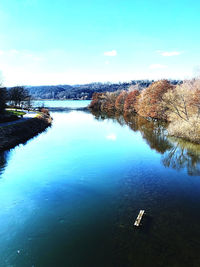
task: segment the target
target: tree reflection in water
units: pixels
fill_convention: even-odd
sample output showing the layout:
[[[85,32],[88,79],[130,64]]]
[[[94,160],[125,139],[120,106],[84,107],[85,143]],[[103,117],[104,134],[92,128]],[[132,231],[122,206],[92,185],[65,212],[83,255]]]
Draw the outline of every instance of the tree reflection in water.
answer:
[[[124,116],[117,114],[108,114],[92,112],[97,120],[111,119],[116,122],[118,122],[122,126],[127,125],[135,132],[140,131],[141,135],[145,141],[152,149],[157,151],[158,153],[162,154],[161,161],[165,167],[172,168],[177,170],[186,169],[189,175],[194,176],[200,176],[200,145],[194,144],[178,138],[174,138],[167,136],[166,125],[165,123],[150,121],[141,117],[137,115],[133,116]]]
[[[173,148],[167,153],[165,153],[163,158],[162,159],[164,166],[179,170],[183,168],[186,168],[189,175],[196,176],[200,176],[200,145],[197,145],[186,141],[181,139],[169,137],[169,139],[173,145]]]

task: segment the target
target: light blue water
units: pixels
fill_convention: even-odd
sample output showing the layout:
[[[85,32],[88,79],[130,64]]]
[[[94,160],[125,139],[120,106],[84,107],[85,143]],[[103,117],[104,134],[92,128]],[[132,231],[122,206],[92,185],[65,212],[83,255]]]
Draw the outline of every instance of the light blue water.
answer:
[[[126,125],[122,118],[112,119],[104,119],[94,116],[88,112],[76,111],[52,113],[54,120],[51,128],[28,142],[0,155],[0,267],[55,267],[126,266],[179,266],[200,266],[200,226],[200,178],[199,174],[200,158],[197,147],[191,149],[163,136],[162,129],[140,121],[137,126],[134,121]],[[139,230],[133,227],[134,221],[140,209],[145,209],[147,215],[144,221],[144,225]]]
[[[34,106],[41,107],[39,106],[58,108],[60,107],[65,108],[80,108],[87,107],[90,103],[92,101],[88,100],[36,100],[38,101],[34,101]]]

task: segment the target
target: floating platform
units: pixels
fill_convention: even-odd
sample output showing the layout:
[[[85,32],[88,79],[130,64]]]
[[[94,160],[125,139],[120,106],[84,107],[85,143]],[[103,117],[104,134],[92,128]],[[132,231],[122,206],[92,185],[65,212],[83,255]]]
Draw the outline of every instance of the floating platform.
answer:
[[[138,215],[134,224],[134,226],[138,226],[136,227],[140,226],[141,221],[143,216],[145,212],[145,210],[140,210],[139,214]]]

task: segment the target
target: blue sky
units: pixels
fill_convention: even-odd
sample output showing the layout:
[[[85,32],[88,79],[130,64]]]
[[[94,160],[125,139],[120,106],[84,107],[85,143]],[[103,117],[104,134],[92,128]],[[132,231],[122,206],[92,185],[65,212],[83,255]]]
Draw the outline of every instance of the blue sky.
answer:
[[[126,81],[134,79],[187,78],[195,74],[199,68],[200,62],[200,1],[178,0],[96,0],[72,0],[0,0],[0,69],[5,85],[24,84],[28,85],[51,84],[73,84],[102,81]]]

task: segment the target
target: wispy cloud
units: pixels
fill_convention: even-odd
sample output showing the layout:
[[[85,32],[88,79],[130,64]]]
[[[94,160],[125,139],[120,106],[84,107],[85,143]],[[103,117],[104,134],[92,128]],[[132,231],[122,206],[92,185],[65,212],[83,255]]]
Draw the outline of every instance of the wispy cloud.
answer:
[[[159,51],[155,51],[162,56],[167,57],[178,56],[182,54],[184,52],[178,51],[163,51],[157,50]]]
[[[115,50],[111,50],[113,51],[108,51],[104,52],[104,55],[107,56],[116,56],[117,55],[117,51]]]
[[[152,64],[148,67],[151,69],[164,69],[168,67],[166,65],[158,64]]]

